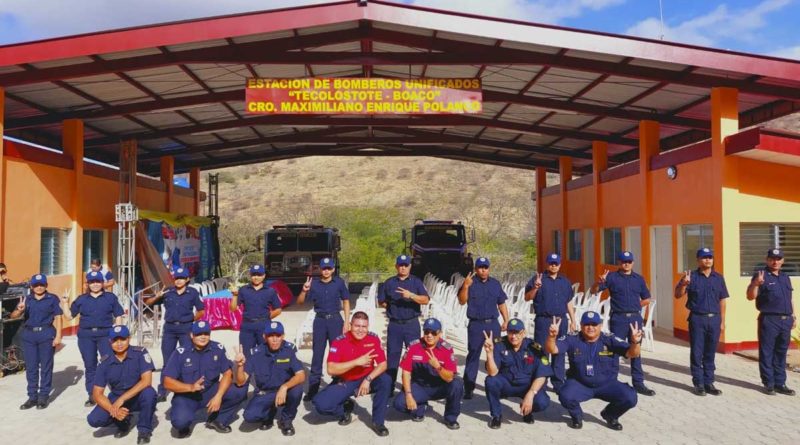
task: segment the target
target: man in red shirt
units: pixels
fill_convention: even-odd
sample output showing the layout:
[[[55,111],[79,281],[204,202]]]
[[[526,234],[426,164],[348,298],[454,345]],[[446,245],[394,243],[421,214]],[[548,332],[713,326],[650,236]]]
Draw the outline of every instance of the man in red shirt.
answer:
[[[441,339],[441,323],[436,318],[428,318],[423,325],[423,338],[413,341],[400,364],[404,394],[397,394],[392,405],[399,411],[412,414],[412,421],[423,422],[428,400],[446,399],[444,418],[445,424],[450,430],[458,430],[460,426],[457,421],[460,411],[464,390],[463,381],[456,377],[457,365],[452,345]]]
[[[349,332],[335,339],[330,348],[327,365],[327,373],[335,380],[311,400],[319,414],[338,416],[340,425],[346,425],[351,422],[354,403],[352,396],[358,397],[373,393],[372,408],[372,429],[380,436],[387,436],[389,432],[384,423],[392,382],[386,373],[387,367],[386,356],[377,333],[369,332],[369,320],[367,314],[359,311],[353,315]]]

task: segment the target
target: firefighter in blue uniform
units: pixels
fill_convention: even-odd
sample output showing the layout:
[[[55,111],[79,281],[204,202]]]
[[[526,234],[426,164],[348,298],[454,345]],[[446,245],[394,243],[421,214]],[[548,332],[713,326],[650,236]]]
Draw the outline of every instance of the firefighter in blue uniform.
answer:
[[[210,339],[211,328],[209,323],[201,320],[193,323],[191,327],[191,342],[188,348],[178,347],[172,354],[164,368],[163,374],[164,386],[173,393],[170,419],[180,438],[188,437],[191,433],[191,426],[198,408],[207,412],[206,427],[221,433],[231,433],[230,425],[240,404],[247,397],[247,389],[233,384],[232,362],[227,358],[224,346]]]
[[[264,285],[265,277],[265,269],[263,265],[257,264],[250,267],[251,283],[240,288],[238,292],[234,292],[230,306],[230,310],[235,312],[240,304],[244,306],[240,328],[239,341],[246,354],[261,341],[261,336],[267,323],[278,316],[282,310],[282,304],[275,289]]]
[[[62,311],[68,320],[80,315],[78,334],[78,345],[85,367],[85,386],[89,397],[83,406],[89,407],[95,404],[93,397],[94,378],[98,363],[98,356],[108,356],[112,353],[108,338],[109,330],[112,326],[121,324],[124,311],[116,295],[103,289],[104,283],[104,278],[102,273],[93,270],[86,275],[89,291],[78,296],[69,307],[65,296],[62,300]]]
[[[509,317],[507,307],[505,303],[507,296],[503,290],[499,281],[489,275],[490,262],[488,258],[480,257],[475,261],[475,271],[467,275],[458,294],[458,300],[461,305],[467,304],[468,330],[468,351],[464,371],[465,399],[472,399],[476,382],[481,353],[487,333],[491,333],[493,338],[499,338],[501,330],[505,332]],[[503,322],[502,327],[498,321],[498,314],[502,314]]]
[[[549,361],[541,346],[525,336],[524,321],[515,318],[508,322],[507,336],[500,338],[493,337],[491,333],[485,335],[484,348],[486,352],[486,370],[488,375],[485,381],[485,388],[490,409],[491,418],[488,423],[491,429],[500,429],[502,422],[502,409],[500,400],[504,397],[518,397],[522,399],[520,409],[524,422],[530,424],[534,423],[533,413],[543,411],[549,406],[550,400],[544,388],[548,378],[554,374]]]
[[[458,430],[460,426],[457,420],[460,412],[463,395],[463,381],[457,377],[457,364],[452,346],[441,338],[442,328],[440,321],[434,318],[428,318],[423,324],[423,338],[413,341],[400,364],[402,371],[402,382],[404,393],[396,396],[393,403],[394,408],[401,412],[410,413],[414,422],[423,422],[428,401],[433,400],[445,399],[444,423],[450,430]]]
[[[755,272],[747,289],[747,300],[756,300],[756,307],[760,313],[758,319],[759,359],[759,368],[761,380],[767,394],[772,395],[776,393],[793,396],[796,392],[786,386],[786,366],[787,354],[791,337],[791,330],[797,326],[797,317],[792,298],[793,289],[789,276],[781,270],[784,263],[784,252],[780,249],[776,248],[768,250],[765,268]]]
[[[235,376],[237,385],[247,388],[246,383],[251,379],[256,392],[245,408],[243,416],[245,422],[260,423],[259,429],[266,430],[272,428],[278,408],[282,407],[278,424],[283,436],[292,436],[296,433],[292,423],[296,416],[302,398],[305,373],[303,366],[297,356],[297,349],[294,344],[284,340],[284,326],[279,322],[273,321],[266,326],[263,336],[263,343],[255,347],[246,358],[242,350],[236,356],[237,366]]]
[[[698,268],[694,271],[686,271],[676,286],[674,295],[677,300],[688,294],[686,306],[689,311],[688,326],[690,341],[690,365],[694,394],[699,396],[712,395],[721,395],[722,391],[714,387],[715,373],[715,355],[721,331],[725,324],[726,300],[729,296],[724,277],[713,269],[714,259],[711,248],[699,248],[696,254]]]
[[[525,287],[525,301],[532,301],[535,315],[534,333],[533,340],[541,349],[548,336],[550,321],[555,316],[564,318],[569,314],[569,332],[575,332],[577,323],[574,306],[571,301],[573,296],[572,284],[566,276],[559,273],[561,266],[561,255],[552,252],[546,257],[547,269],[546,273],[535,273]],[[556,394],[566,379],[565,355],[560,355],[550,358],[554,374],[551,381]],[[562,324],[560,335],[565,335],[567,331],[567,324]]]
[[[378,297],[379,304],[386,308],[386,313],[389,319],[387,330],[387,355],[388,369],[387,373],[392,382],[393,388],[396,381],[401,356],[404,346],[406,350],[412,342],[419,340],[420,336],[420,327],[418,318],[421,314],[421,305],[429,303],[429,296],[421,280],[417,277],[410,274],[411,266],[411,258],[406,255],[399,255],[396,259],[396,265],[397,275],[386,280]]]
[[[178,345],[185,350],[190,349],[192,343],[190,337],[193,322],[203,317],[205,307],[197,290],[188,286],[189,272],[187,268],[178,268],[173,272],[174,286],[158,292],[155,296],[144,300],[146,305],[161,304],[166,308],[164,318],[164,327],[161,341],[162,363],[162,373],[158,389],[158,402],[164,402],[167,397],[167,392],[164,387],[164,382],[163,368]]]
[[[553,354],[563,353],[568,356],[570,365],[566,381],[559,394],[559,402],[569,413],[571,420],[569,426],[575,430],[583,427],[583,414],[580,403],[596,398],[609,403],[600,413],[610,429],[618,431],[623,429],[618,419],[626,412],[637,404],[637,392],[627,384],[618,381],[619,365],[619,356],[630,358],[639,356],[642,333],[637,322],[629,325],[632,344],[613,334],[605,334],[601,332],[602,319],[597,312],[589,311],[582,315],[580,332],[558,337],[561,320],[557,316],[553,319],[545,348],[546,352]]]
[[[61,343],[62,336],[61,332],[62,328],[60,300],[58,296],[47,292],[47,278],[43,273],[32,276],[29,283],[32,290],[32,296],[23,298],[8,318],[12,319],[23,318],[22,341],[26,372],[28,400],[19,407],[23,410],[29,409],[35,406],[39,409],[45,409],[49,403],[49,397],[52,387],[55,347]]]
[[[151,357],[144,347],[130,346],[129,338],[130,334],[127,326],[115,326],[108,329],[106,336],[112,350],[110,355],[104,357],[98,367],[93,386],[93,397],[97,405],[90,413],[87,418],[89,425],[95,428],[105,427],[114,423],[118,429],[113,437],[118,438],[126,436],[130,429],[130,412],[139,411],[137,426],[138,433],[137,444],[149,443],[154,426],[157,393],[151,386],[154,368]],[[111,389],[107,397],[104,392],[107,385]]]
[[[629,327],[633,323],[643,327],[643,319],[641,313],[641,309],[649,304],[651,296],[644,278],[633,270],[634,255],[629,251],[623,251],[618,255],[619,269],[615,272],[611,273],[607,270],[601,275],[599,281],[590,288],[592,293],[601,292],[607,289],[609,292],[611,316],[610,321],[610,330],[614,335],[631,341]],[[637,393],[647,396],[654,396],[656,392],[645,385],[641,357],[637,357],[630,360],[631,373],[633,386]],[[650,318],[655,314],[649,314]]]
[[[309,388],[303,400],[309,402],[318,393],[322,378],[322,368],[326,345],[331,345],[336,338],[350,331],[350,324],[344,320],[350,320],[350,295],[346,283],[340,278],[334,275],[336,265],[332,258],[323,258],[319,263],[320,277],[312,279],[310,276],[305,283],[297,299],[297,304],[301,305],[308,299],[314,303],[315,318],[313,322],[312,345],[312,358],[309,381]],[[344,319],[339,312],[344,309]]]

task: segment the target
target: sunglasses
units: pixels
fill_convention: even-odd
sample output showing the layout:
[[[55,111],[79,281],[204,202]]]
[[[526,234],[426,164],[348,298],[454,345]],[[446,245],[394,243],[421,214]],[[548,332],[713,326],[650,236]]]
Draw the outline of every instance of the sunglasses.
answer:
[[[438,335],[439,331],[436,330],[426,329],[423,331],[424,335]]]
[[[476,267],[476,269],[487,269],[490,267],[486,266],[480,266]]]
[[[595,326],[595,327],[599,325],[599,323],[585,323],[581,325],[584,326]]]
[[[632,264],[633,262],[634,261],[629,261],[629,260],[627,261],[621,261],[622,264]]]

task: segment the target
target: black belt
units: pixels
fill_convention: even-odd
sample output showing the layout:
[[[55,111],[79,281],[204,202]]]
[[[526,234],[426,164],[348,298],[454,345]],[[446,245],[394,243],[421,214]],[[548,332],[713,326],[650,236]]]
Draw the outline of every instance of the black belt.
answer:
[[[244,321],[249,322],[256,322],[267,321],[271,319],[268,317],[261,317],[259,318],[244,318]]]
[[[181,325],[185,324],[194,323],[191,321],[184,322],[178,321],[167,321],[164,323],[172,325]]]
[[[761,315],[766,316],[770,316],[779,317],[783,320],[788,319],[786,318],[791,318],[794,316],[791,314],[769,313],[761,313]]]
[[[694,315],[704,317],[713,317],[719,315],[719,313],[705,313],[692,311],[690,315]]]
[[[561,317],[565,316],[566,312],[563,314],[537,314],[534,316],[539,317],[546,317],[550,318],[555,317]]]
[[[638,312],[612,312],[611,316],[616,315],[622,315],[628,317],[630,317],[636,315],[641,315],[641,313],[637,311]]]
[[[473,318],[468,319],[472,322],[478,322],[487,323],[498,320],[496,319],[498,318],[487,318],[483,319]]]
[[[413,320],[418,320],[417,316],[413,318],[405,319],[390,319],[390,323],[402,324],[406,324],[412,321]]]
[[[40,332],[52,326],[40,326],[36,327],[32,326],[25,326],[25,329],[35,332]]]
[[[104,330],[108,330],[112,328],[110,327],[79,327],[79,329],[81,329],[89,331],[96,332]]]
[[[317,318],[330,319],[340,315],[337,311],[336,313],[316,313],[315,317]]]

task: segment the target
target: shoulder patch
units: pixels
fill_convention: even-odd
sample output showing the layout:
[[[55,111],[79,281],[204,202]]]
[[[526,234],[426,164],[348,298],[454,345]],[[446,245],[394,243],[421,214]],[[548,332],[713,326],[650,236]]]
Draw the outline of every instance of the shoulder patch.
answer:
[[[133,351],[144,352],[145,350],[145,348],[141,346],[130,346],[130,349],[135,350]]]
[[[543,365],[550,365],[550,362],[547,356],[542,356],[540,360]]]
[[[346,335],[344,334],[342,335],[341,335],[335,338],[334,340],[342,340],[346,338]]]
[[[222,344],[218,343],[217,344],[217,345],[219,349],[224,350],[224,346]]]
[[[443,340],[440,343],[442,347],[448,350],[453,350],[453,346],[447,342]]]
[[[576,331],[574,332],[570,332],[566,335],[574,336],[577,336],[580,331]]]
[[[568,337],[565,335],[563,335],[557,338],[558,341],[562,341],[566,339]],[[571,335],[575,335],[573,334],[568,334]]]
[[[531,342],[531,343],[530,347],[535,350],[541,351],[542,349],[542,345],[537,342]]]
[[[614,334],[609,332],[604,332],[603,335],[607,337],[611,337],[615,335]]]
[[[503,341],[504,338],[508,338],[506,337],[495,337],[494,340],[495,343],[499,343]]]
[[[176,350],[179,354],[183,354],[185,350],[183,347],[177,347]]]
[[[110,355],[105,355],[100,357],[100,362],[103,362],[110,358],[111,355],[109,354]]]
[[[287,341],[284,340],[284,348],[286,348],[292,350],[293,352],[297,352],[297,348],[295,344],[291,342]]]
[[[378,334],[374,333],[376,332],[369,331],[368,334],[370,336],[374,337],[379,338]]]
[[[144,360],[148,363],[152,363],[152,360],[149,354],[150,353],[145,352],[143,355]]]
[[[420,343],[420,339],[417,339],[413,340],[410,344],[409,342],[409,347]]]
[[[250,354],[253,355],[254,355],[260,352],[260,350],[259,346],[257,346],[253,348],[250,348]]]
[[[620,342],[626,342],[626,340],[624,340],[618,337],[614,336],[614,339]]]

